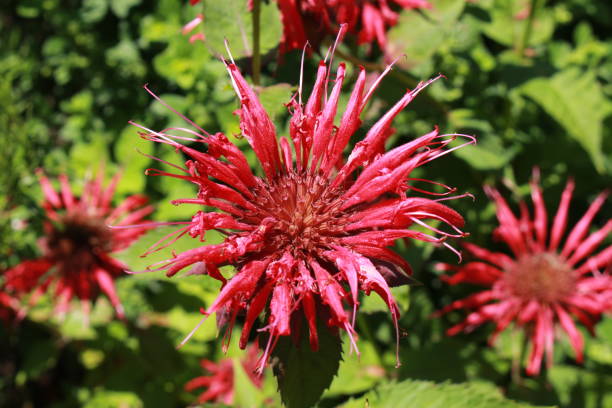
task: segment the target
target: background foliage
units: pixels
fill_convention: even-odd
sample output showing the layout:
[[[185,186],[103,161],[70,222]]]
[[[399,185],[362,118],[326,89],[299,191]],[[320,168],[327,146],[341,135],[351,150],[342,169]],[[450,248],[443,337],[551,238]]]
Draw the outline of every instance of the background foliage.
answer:
[[[104,164],[108,173],[124,172],[118,193],[146,192],[157,205],[155,220],[184,220],[192,215],[192,209],[172,206],[169,199],[193,195],[190,186],[163,178],[144,177],[144,170],[153,163],[139,152],[174,161],[176,153],[140,139],[128,119],[156,128],[180,124],[180,119],[155,101],[140,87],[146,83],[170,104],[207,130],[238,134],[235,97],[219,57],[226,36],[243,71],[249,73],[249,45],[241,38],[251,24],[242,0],[204,2],[210,14],[204,26],[208,42],[190,44],[180,28],[200,11],[179,0],[142,1],[138,0],[4,0],[0,14],[0,270],[39,254],[36,241],[41,231],[40,191],[33,171],[40,166],[53,176],[63,172],[75,180]],[[494,210],[482,192],[482,184],[504,184],[508,194],[519,199],[529,193],[527,182],[532,166],[541,166],[546,200],[552,210],[569,175],[578,181],[572,211],[574,223],[598,192],[610,187],[612,179],[612,5],[605,1],[569,0],[538,1],[532,32],[525,45],[525,20],[517,18],[530,2],[521,0],[434,0],[431,11],[405,12],[389,34],[391,54],[407,54],[381,86],[365,117],[365,129],[401,95],[402,90],[440,72],[448,78],[431,86],[398,118],[391,144],[425,133],[438,123],[442,131],[475,134],[480,142],[428,166],[426,176],[474,194],[475,199],[452,203],[466,218],[472,241],[484,243],[495,225]],[[171,407],[191,404],[196,395],[182,391],[184,383],[201,374],[198,360],[223,358],[213,321],[207,323],[180,351],[174,348],[200,319],[199,307],[210,304],[218,290],[218,282],[191,276],[167,280],[161,273],[120,278],[118,291],[127,312],[127,324],[113,320],[110,304],[100,298],[87,327],[77,307],[62,323],[52,316],[49,299],[43,299],[17,329],[0,327],[0,406]],[[394,339],[391,320],[379,302],[367,301],[357,325],[362,353],[360,360],[345,351],[339,372],[319,406],[397,406],[526,406],[533,404],[594,408],[612,406],[612,320],[609,316],[598,325],[598,339],[587,337],[585,365],[574,364],[568,344],[557,347],[555,366],[540,377],[512,381],[510,368],[513,352],[509,335],[493,348],[486,346],[487,329],[447,339],[443,331],[462,316],[458,314],[432,320],[431,313],[472,289],[445,287],[431,265],[439,260],[456,262],[451,252],[418,244],[398,249],[414,266],[416,284],[398,294],[402,311],[401,369],[394,369]],[[264,5],[262,101],[281,128],[286,128],[287,113],[282,104],[288,101],[299,80],[299,52],[286,55],[280,64],[275,54],[281,28],[274,3]],[[237,370],[237,405],[280,404],[274,380],[268,375],[262,392],[249,386],[245,375]],[[370,54],[347,40],[336,57],[365,65],[370,70],[383,70],[382,55]],[[153,231],[120,257],[138,271],[156,259],[138,257],[164,230]],[[316,50],[305,66],[305,83],[311,86],[318,58]],[[242,354],[233,343],[227,356],[239,358]],[[185,238],[178,244],[185,249],[198,244]],[[610,210],[600,212],[599,225]],[[502,403],[502,394],[513,400]]]

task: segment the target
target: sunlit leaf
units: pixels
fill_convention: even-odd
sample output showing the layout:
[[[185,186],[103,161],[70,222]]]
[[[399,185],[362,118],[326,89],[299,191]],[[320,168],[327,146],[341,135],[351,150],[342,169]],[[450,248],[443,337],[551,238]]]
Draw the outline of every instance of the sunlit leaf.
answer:
[[[573,138],[588,152],[595,167],[600,173],[605,170],[604,158],[601,148],[603,133],[603,121],[612,111],[612,104],[605,98],[593,72],[582,72],[577,69],[568,69],[557,74],[550,78],[538,78],[530,81],[521,88],[522,92],[534,100],[563,127],[569,136]]]

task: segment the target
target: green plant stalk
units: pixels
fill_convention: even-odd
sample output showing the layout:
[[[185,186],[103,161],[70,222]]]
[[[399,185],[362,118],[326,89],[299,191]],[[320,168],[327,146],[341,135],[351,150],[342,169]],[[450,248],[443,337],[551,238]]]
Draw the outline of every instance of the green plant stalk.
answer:
[[[525,27],[521,41],[519,45],[518,51],[519,57],[524,57],[525,51],[529,44],[529,42],[533,30],[533,26],[536,10],[539,5],[539,0],[530,0],[530,6],[529,13],[527,19],[525,23]]]
[[[252,41],[252,48],[253,52],[252,57],[252,76],[253,82],[256,86],[260,85],[261,61],[260,39],[261,31],[261,0],[253,0],[252,19],[253,30]]]

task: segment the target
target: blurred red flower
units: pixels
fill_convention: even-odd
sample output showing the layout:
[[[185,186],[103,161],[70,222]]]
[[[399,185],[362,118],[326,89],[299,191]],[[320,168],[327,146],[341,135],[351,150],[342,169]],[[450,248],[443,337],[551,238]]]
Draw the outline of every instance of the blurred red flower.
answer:
[[[45,197],[42,205],[47,217],[44,224],[45,236],[39,241],[44,255],[37,259],[24,261],[4,273],[4,290],[17,296],[31,294],[30,303],[35,302],[41,294],[53,286],[57,313],[65,313],[72,298],[76,297],[81,300],[86,315],[91,301],[100,290],[106,294],[113,305],[118,316],[123,317],[123,309],[118,298],[113,281],[127,269],[126,265],[111,257],[111,254],[126,249],[151,225],[138,225],[128,228],[110,228],[109,225],[124,226],[141,223],[146,216],[154,209],[150,206],[144,206],[147,200],[144,196],[132,195],[115,208],[110,204],[119,178],[115,177],[107,188],[103,186],[103,175],[101,171],[96,179],[87,180],[80,196],[75,196],[65,175],[59,175],[60,190],[56,191],[46,176],[39,172],[40,183]]]
[[[214,207],[223,212],[197,211],[170,242],[160,241],[150,252],[166,247],[186,233],[204,242],[206,231],[215,229],[226,236],[224,243],[204,246],[184,252],[156,265],[170,276],[190,265],[195,265],[191,273],[207,274],[223,283],[219,296],[203,313],[207,316],[217,311],[228,326],[228,336],[239,312],[247,311],[240,345],[246,346],[250,331],[259,315],[268,306],[268,324],[260,330],[270,333],[263,362],[280,336],[298,335],[302,317],[307,321],[312,349],[318,349],[317,317],[331,327],[346,330],[356,351],[354,324],[359,292],[376,292],[389,307],[396,329],[399,311],[389,287],[406,283],[410,268],[407,262],[389,248],[396,239],[409,238],[446,245],[443,241],[449,236],[462,236],[463,217],[442,204],[454,190],[447,186],[445,193],[430,193],[437,198],[408,197],[407,192],[413,190],[427,193],[414,185],[420,183],[442,184],[409,177],[413,170],[456,149],[447,147],[458,135],[439,135],[437,129],[385,153],[385,142],[393,132],[391,122],[433,79],[408,92],[379,120],[374,124],[345,160],[342,153],[361,124],[360,115],[384,74],[366,91],[366,74],[362,67],[339,125],[334,122],[346,70],[344,63],[339,65],[331,94],[326,93],[331,69],[322,60],[309,100],[303,105],[301,88],[288,105],[292,116],[289,129],[291,139],[277,136],[275,127],[256,95],[232,62],[226,66],[241,105],[238,111],[242,135],[252,147],[262,167],[262,176],[255,176],[242,152],[221,133],[210,134],[185,117],[186,121],[201,133],[188,129],[167,129],[156,132],[141,126],[145,138],[167,144],[189,157],[183,167],[172,164],[178,175],[150,168],[148,174],[174,177],[198,185],[198,197],[178,199],[172,203]],[[425,218],[448,224],[454,231],[445,232],[424,223]],[[232,264],[238,272],[227,282],[218,268]],[[344,303],[352,306],[352,313],[345,311]],[[203,145],[202,151],[195,150],[194,143]],[[426,234],[422,228],[426,228],[438,237]]]
[[[234,385],[234,368],[233,359],[229,358],[225,358],[217,363],[205,359],[201,360],[200,365],[209,375],[197,377],[189,381],[185,386],[185,391],[191,391],[198,388],[204,388],[207,389],[198,396],[198,403],[204,403],[208,401],[222,403],[228,405],[233,405],[235,392]],[[252,384],[258,388],[262,388],[262,376],[256,373],[258,357],[258,348],[252,345],[247,348],[246,354],[241,363]]]
[[[493,236],[502,240],[511,249],[512,255],[491,251],[469,243],[463,244],[467,251],[481,260],[458,266],[441,264],[440,268],[447,271],[455,271],[454,276],[444,278],[449,284],[470,283],[491,287],[486,290],[454,302],[440,312],[444,313],[461,308],[473,309],[464,321],[448,329],[448,335],[454,335],[462,331],[470,331],[488,321],[495,322],[496,328],[490,339],[492,344],[498,335],[513,323],[524,330],[530,338],[532,345],[526,371],[530,376],[539,374],[545,352],[548,365],[552,364],[555,325],[559,325],[568,336],[579,363],[583,358],[583,339],[573,320],[572,315],[580,321],[594,335],[594,324],[603,312],[612,310],[612,277],[608,271],[600,272],[601,268],[609,268],[612,263],[612,245],[598,252],[598,247],[612,230],[612,220],[608,220],[602,228],[589,234],[588,230],[594,218],[606,199],[607,192],[601,193],[566,238],[564,245],[560,246],[566,227],[570,202],[574,188],[574,182],[569,180],[562,195],[552,226],[548,230],[548,218],[539,182],[539,171],[535,168],[531,186],[531,195],[535,210],[532,218],[525,202],[520,202],[520,217],[515,216],[502,196],[496,189],[488,187],[484,190],[495,201],[499,225]]]
[[[425,0],[277,0],[283,25],[283,34],[280,45],[280,54],[296,49],[303,49],[307,42],[316,47],[320,44],[323,38],[329,35],[335,36],[341,24],[347,24],[349,34],[356,36],[358,44],[372,44],[376,42],[381,50],[385,52],[387,43],[386,30],[397,23],[399,17],[398,10],[405,9],[431,8],[431,4]],[[203,17],[201,14],[183,27],[183,34],[187,34],[203,21]],[[204,40],[203,33],[198,33],[190,37],[190,41]],[[252,0],[244,3],[248,8],[252,10]],[[190,0],[190,5],[197,5],[201,0]]]
[[[348,24],[348,32],[356,36],[358,44],[367,44],[371,45],[376,41],[380,49],[384,52],[386,48],[386,30],[397,23],[399,15],[391,6],[391,4],[401,9],[431,8],[431,4],[425,0],[277,0],[283,23],[283,36],[280,49],[281,54],[294,49],[302,49],[308,40],[312,44],[318,44],[325,35],[336,35],[340,24]]]

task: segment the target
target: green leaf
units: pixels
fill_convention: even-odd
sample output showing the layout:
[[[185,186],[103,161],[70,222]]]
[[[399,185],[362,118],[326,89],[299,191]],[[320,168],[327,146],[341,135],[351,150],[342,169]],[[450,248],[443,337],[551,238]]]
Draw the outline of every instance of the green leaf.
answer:
[[[130,8],[131,8],[141,3],[141,0],[110,0],[110,6],[113,12],[116,16],[120,18],[124,18],[128,15]]]
[[[84,0],[83,3],[80,14],[83,21],[87,23],[94,23],[100,21],[106,15],[108,8],[108,2],[105,0]]]
[[[508,148],[503,146],[499,138],[492,134],[490,134],[485,137],[478,138],[478,144],[474,145],[469,145],[455,151],[456,155],[468,163],[475,169],[480,170],[488,170],[499,169],[508,164],[520,149],[516,146]]]
[[[465,0],[440,0],[435,2],[434,7],[422,14],[411,10],[406,10],[401,13],[399,23],[388,32],[389,46],[390,53],[397,55],[406,54],[406,58],[401,58],[397,63],[404,66],[410,67],[424,63],[443,46],[452,44],[460,40],[460,36],[465,32],[465,27],[457,22],[465,6]]]
[[[409,380],[398,383],[392,383],[384,385],[375,390],[371,391],[361,398],[352,400],[341,406],[345,408],[361,408],[369,406],[379,408],[394,408],[399,407],[422,408],[526,408],[535,407],[529,404],[521,403],[504,398],[499,391],[492,385],[481,383],[472,383],[456,384],[446,383],[438,384],[426,381]]]
[[[319,399],[325,389],[329,387],[335,375],[338,371],[342,353],[342,344],[339,336],[331,333],[325,325],[319,324],[317,328],[319,337],[319,351],[313,351],[310,346],[305,325],[303,327],[300,344],[296,345],[289,336],[281,336],[272,355],[276,361],[273,367],[274,374],[277,378],[278,385],[283,403],[289,408],[306,408],[314,406]]]
[[[144,154],[152,155],[153,151],[153,142],[145,140],[139,137],[135,126],[129,125],[122,131],[114,148],[115,156],[121,165],[123,176],[120,180],[116,190],[118,194],[130,193],[133,194],[145,190],[146,177],[144,173],[147,167],[151,164],[151,159]]]
[[[592,71],[583,72],[578,69],[569,69],[558,73],[549,79],[543,78],[537,78],[530,81],[521,87],[522,92],[536,102],[566,130],[568,134],[578,142],[589,154],[597,171],[601,173],[604,171],[604,156],[602,152],[602,146],[603,121],[612,111],[612,105],[605,97],[602,92],[601,87]]]
[[[168,247],[143,257],[142,256],[151,246],[164,237],[176,232],[181,226],[163,226],[150,230],[137,241],[125,250],[114,254],[114,257],[127,264],[132,271],[139,271],[143,270],[148,266],[154,264],[163,260],[172,258],[172,251],[179,253],[202,246],[219,243],[223,240],[219,232],[213,230],[206,232],[206,241],[202,242],[197,238],[193,238],[188,235],[182,237]],[[158,277],[162,276],[162,273],[157,273]]]
[[[490,38],[506,46],[511,47],[519,43],[523,38],[526,26],[528,20],[516,18],[517,15],[526,10],[529,5],[529,1],[525,0],[508,2],[508,1],[499,0],[494,2],[493,7],[490,12],[490,22],[483,26],[484,33]],[[538,7],[534,19],[531,34],[528,45],[534,45],[543,44],[550,40],[554,32],[555,24],[554,14]]]
[[[143,407],[144,404],[136,393],[127,391],[116,391],[106,390],[102,388],[95,391],[93,396],[89,397],[82,406],[85,408],[110,408],[114,407],[137,408]]]
[[[227,38],[232,55],[236,58],[252,56],[252,16],[247,7],[245,2],[239,1],[230,1],[206,0],[203,7],[204,21],[203,28],[206,39],[206,44],[210,46],[215,54],[226,55],[224,42]],[[277,45],[282,34],[282,30],[278,8],[274,2],[261,3],[261,27],[266,28],[261,31],[261,53],[265,54]]]
[[[612,389],[612,377],[609,370],[606,372],[596,372],[578,367],[563,365],[553,365],[549,373],[548,378],[554,388],[561,403],[565,406],[579,406],[583,408],[590,408],[607,407],[612,406],[612,393],[608,390]]]
[[[265,110],[273,121],[279,115],[288,111],[284,104],[289,101],[293,87],[289,84],[281,83],[270,86],[261,89],[258,94],[260,102],[261,102]]]
[[[347,358],[341,361],[338,373],[334,378],[330,387],[323,395],[324,398],[331,398],[343,395],[351,395],[366,391],[385,379],[385,371],[380,362],[382,356],[380,355],[371,342],[361,341],[359,344],[360,356],[351,355]],[[344,342],[344,354],[350,353],[350,342]]]

